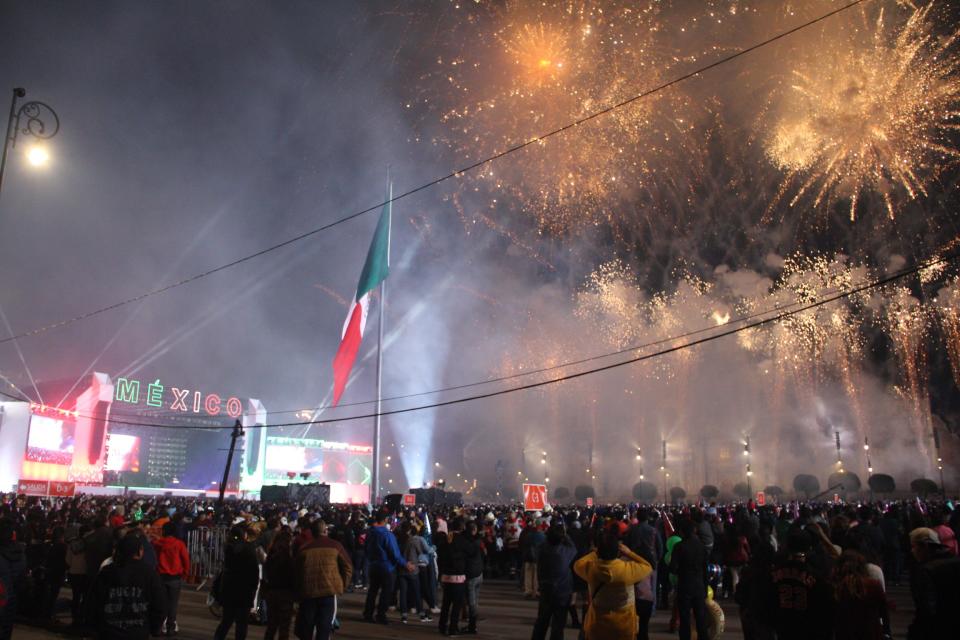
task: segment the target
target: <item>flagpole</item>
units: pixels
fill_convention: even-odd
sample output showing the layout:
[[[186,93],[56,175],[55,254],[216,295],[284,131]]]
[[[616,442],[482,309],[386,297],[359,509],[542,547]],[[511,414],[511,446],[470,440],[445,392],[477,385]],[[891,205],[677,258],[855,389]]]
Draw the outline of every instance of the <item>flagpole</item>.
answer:
[[[384,328],[384,314],[386,295],[386,278],[380,284],[377,357],[376,366],[376,414],[374,420],[373,445],[373,467],[371,497],[371,505],[378,505],[380,496],[380,461],[382,382],[382,352]],[[388,221],[387,263],[389,267],[390,245],[392,226],[392,205],[388,203],[389,210]],[[389,183],[388,200],[392,198],[392,183]]]
[[[377,358],[376,365],[376,414],[374,418],[373,445],[373,465],[371,497],[371,504],[378,505],[380,493],[380,456],[381,422],[382,358],[383,329],[384,323],[385,281],[380,284]]]

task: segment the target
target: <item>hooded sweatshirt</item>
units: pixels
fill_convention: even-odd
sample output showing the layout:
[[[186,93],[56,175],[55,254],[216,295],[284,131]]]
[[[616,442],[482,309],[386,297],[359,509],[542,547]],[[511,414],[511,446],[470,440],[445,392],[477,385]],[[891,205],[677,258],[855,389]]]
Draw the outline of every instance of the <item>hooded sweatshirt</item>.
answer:
[[[189,575],[190,565],[189,555],[185,544],[178,538],[171,536],[159,538],[153,541],[153,547],[156,553],[158,573],[163,577],[176,577],[185,578]]]
[[[641,557],[631,552],[624,553],[628,559],[601,560],[594,550],[574,563],[574,572],[587,582],[591,599],[591,605],[584,620],[583,627],[587,640],[600,640],[608,638],[631,638],[635,636],[638,622],[634,601],[634,585],[651,573],[652,568],[648,562]]]

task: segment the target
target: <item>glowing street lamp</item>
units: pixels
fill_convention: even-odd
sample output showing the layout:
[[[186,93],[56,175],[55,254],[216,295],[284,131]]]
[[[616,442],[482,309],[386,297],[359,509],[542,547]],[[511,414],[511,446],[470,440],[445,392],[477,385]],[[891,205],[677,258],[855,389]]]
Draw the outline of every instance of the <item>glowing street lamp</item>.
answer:
[[[31,136],[39,140],[48,140],[57,134],[60,126],[59,119],[55,111],[47,104],[37,101],[26,102],[17,108],[18,99],[24,98],[26,94],[25,88],[14,88],[4,142],[0,159],[0,191],[2,191],[2,184],[8,150],[16,147],[17,140],[20,135]],[[33,167],[42,167],[49,163],[49,153],[42,145],[34,145],[27,150],[26,158]]]
[[[29,163],[35,167],[42,167],[48,164],[50,156],[46,148],[42,146],[37,145],[30,148],[27,152],[26,156]]]

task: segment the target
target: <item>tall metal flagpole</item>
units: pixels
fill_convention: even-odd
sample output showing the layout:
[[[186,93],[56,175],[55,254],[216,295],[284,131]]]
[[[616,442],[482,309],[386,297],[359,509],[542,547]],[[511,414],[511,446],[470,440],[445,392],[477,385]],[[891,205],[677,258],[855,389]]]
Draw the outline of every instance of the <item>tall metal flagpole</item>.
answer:
[[[374,420],[373,449],[373,465],[371,499],[372,505],[378,505],[380,496],[380,456],[381,422],[382,374],[382,352],[384,328],[384,312],[386,296],[386,279],[381,281],[380,288],[377,357],[376,368],[376,414]],[[392,230],[392,204],[388,202],[388,230],[387,267],[390,263],[390,249]],[[392,183],[388,180],[388,201],[392,199]]]

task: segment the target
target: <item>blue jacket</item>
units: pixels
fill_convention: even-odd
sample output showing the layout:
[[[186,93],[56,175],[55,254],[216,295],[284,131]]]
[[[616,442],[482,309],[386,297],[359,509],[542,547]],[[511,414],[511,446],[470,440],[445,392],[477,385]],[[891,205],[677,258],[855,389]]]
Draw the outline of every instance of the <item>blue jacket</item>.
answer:
[[[371,526],[367,532],[365,547],[366,559],[370,568],[381,568],[391,572],[396,568],[402,568],[406,567],[406,561],[401,553],[395,535],[384,526]]]

